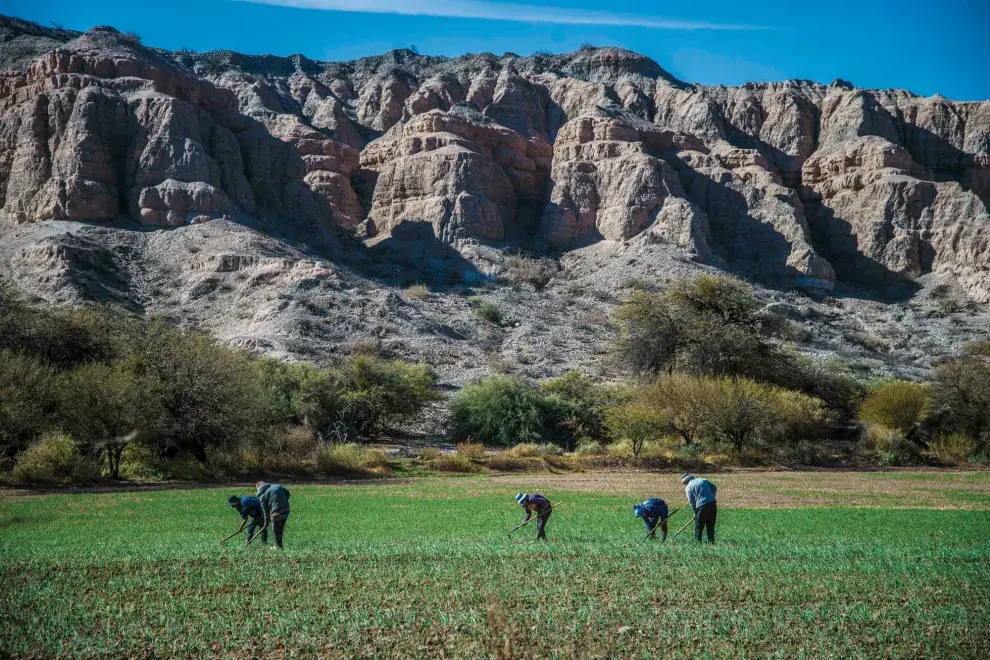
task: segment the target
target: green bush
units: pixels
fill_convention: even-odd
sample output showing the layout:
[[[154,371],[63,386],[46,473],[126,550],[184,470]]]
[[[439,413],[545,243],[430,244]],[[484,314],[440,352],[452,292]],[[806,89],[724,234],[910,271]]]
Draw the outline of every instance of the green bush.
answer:
[[[484,445],[480,443],[463,442],[456,445],[456,454],[471,459],[483,459],[485,454],[485,449]]]
[[[162,418],[157,426],[161,431],[152,439],[162,451],[186,452],[204,463],[207,447],[241,443],[268,432],[266,396],[248,354],[222,345],[204,334],[174,328],[159,320],[152,320],[136,338],[130,365],[137,379],[142,381],[162,412]]]
[[[481,301],[475,310],[477,315],[482,319],[496,325],[501,325],[504,321],[504,314],[500,307],[496,304],[490,301]]]
[[[543,398],[536,387],[520,378],[512,377],[492,377],[465,386],[452,402],[450,426],[455,438],[471,438],[486,445],[512,446],[521,443],[537,443],[544,438],[545,410]]]
[[[321,445],[316,449],[315,460],[317,469],[324,474],[335,476],[359,476],[364,474],[365,453],[362,447],[355,443]]]
[[[923,418],[928,408],[931,396],[930,388],[914,382],[897,380],[887,382],[869,392],[860,406],[859,419],[864,422],[897,430],[906,435],[917,427]]]
[[[87,484],[98,480],[100,475],[98,465],[89,458],[81,454],[77,445],[69,435],[55,433],[47,435],[27,448],[19,456],[12,472],[12,476],[16,482],[38,484],[53,484],[68,483]]]
[[[929,451],[939,461],[946,464],[963,464],[976,452],[977,443],[963,433],[957,432],[941,436],[929,444]]]
[[[453,455],[442,455],[433,461],[431,467],[438,471],[460,473],[472,473],[480,471],[481,468],[468,458],[460,455],[455,454]]]
[[[598,456],[606,453],[606,448],[599,442],[592,440],[583,440],[576,445],[575,454],[579,456]]]

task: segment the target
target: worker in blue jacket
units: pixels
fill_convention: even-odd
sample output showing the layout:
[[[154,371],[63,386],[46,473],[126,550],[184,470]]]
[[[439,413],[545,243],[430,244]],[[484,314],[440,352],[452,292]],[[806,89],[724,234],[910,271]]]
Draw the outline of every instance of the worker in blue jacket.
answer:
[[[662,532],[662,541],[666,540],[668,532],[667,520],[668,516],[668,507],[665,501],[660,498],[649,498],[641,504],[634,505],[634,516],[643,519],[650,537],[655,540],[656,531],[659,526]]]
[[[233,495],[228,498],[228,505],[240,514],[243,522],[237,532],[238,533],[244,530],[245,526],[248,526],[246,542],[253,538],[256,529],[261,529],[261,539],[263,543],[267,543],[267,531],[264,524],[264,513],[262,505],[259,499],[253,496],[247,496],[241,497]]]
[[[524,523],[530,520],[535,511],[537,515],[537,540],[547,540],[545,529],[546,524],[552,512],[552,505],[548,499],[537,493],[531,494],[519,493],[515,498],[518,504],[524,508],[526,512]]]
[[[695,514],[695,537],[697,542],[702,542],[702,532],[706,531],[708,543],[714,543],[715,537],[715,527],[717,515],[717,506],[716,497],[717,487],[707,479],[698,478],[691,474],[686,473],[682,475],[682,483],[685,487],[686,496],[691,507]]]

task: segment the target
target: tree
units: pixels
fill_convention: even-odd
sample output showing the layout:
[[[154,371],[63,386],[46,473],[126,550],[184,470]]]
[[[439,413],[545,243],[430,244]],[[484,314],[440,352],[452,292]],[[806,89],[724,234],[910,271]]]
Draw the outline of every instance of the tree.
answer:
[[[736,379],[723,378],[717,381],[717,387],[712,392],[716,394],[709,402],[709,411],[710,427],[716,436],[730,443],[736,449],[737,455],[741,456],[743,447],[773,424],[773,406],[774,392],[772,387],[744,378]]]
[[[50,428],[56,400],[55,373],[51,368],[29,356],[0,349],[0,455],[12,455],[23,449],[34,439]]]
[[[152,319],[135,340],[130,363],[136,377],[143,381],[148,391],[163,411],[162,427],[156,438],[160,449],[186,451],[205,463],[207,447],[224,445],[253,438],[266,431],[265,398],[248,355],[244,352],[224,346],[204,334],[173,328],[160,319]]]
[[[632,447],[634,458],[638,458],[647,441],[658,440],[664,436],[668,427],[669,421],[662,411],[642,401],[633,400],[610,408],[606,416],[608,426],[613,436],[617,440],[628,439]]]
[[[712,396],[711,391],[715,383],[709,379],[680,374],[673,374],[659,379],[643,393],[644,398],[655,407],[664,411],[670,431],[680,436],[686,445],[693,444],[708,422],[708,403]]]
[[[986,443],[986,437],[990,432],[990,361],[984,358],[972,355],[951,360],[934,368],[932,379],[932,409],[946,412],[949,426],[966,434],[971,438]]]
[[[623,330],[618,346],[621,359],[635,372],[651,375],[668,374],[678,371],[699,375],[726,376],[744,376],[766,380],[780,369],[779,364],[789,358],[772,339],[779,328],[780,321],[771,314],[765,314],[751,287],[730,277],[703,275],[681,279],[661,293],[638,291],[616,313]]]
[[[75,369],[61,381],[59,413],[64,428],[83,449],[85,453],[100,455],[106,458],[109,476],[118,479],[122,455],[127,445],[142,434],[153,436],[162,417],[156,401],[125,364],[90,363]]]

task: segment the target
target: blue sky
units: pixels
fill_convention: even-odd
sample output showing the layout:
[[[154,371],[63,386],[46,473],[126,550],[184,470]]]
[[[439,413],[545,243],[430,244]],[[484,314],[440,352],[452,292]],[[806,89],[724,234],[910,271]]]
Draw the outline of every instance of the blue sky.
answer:
[[[990,69],[985,62],[990,35],[990,0],[925,2],[918,0],[714,0],[671,2],[667,0],[555,0],[546,3],[535,0],[206,0],[162,2],[135,0],[2,0],[0,12],[44,23],[55,22],[80,31],[101,23],[139,33],[147,45],[198,50],[229,49],[247,53],[302,54],[317,60],[352,59],[414,44],[422,54],[452,55],[481,51],[529,54],[537,50],[568,52],[585,43],[620,46],[646,54],[683,80],[710,84],[802,78],[828,83],[840,77],[864,88],[899,87],[926,95],[937,93],[956,100],[990,99]]]

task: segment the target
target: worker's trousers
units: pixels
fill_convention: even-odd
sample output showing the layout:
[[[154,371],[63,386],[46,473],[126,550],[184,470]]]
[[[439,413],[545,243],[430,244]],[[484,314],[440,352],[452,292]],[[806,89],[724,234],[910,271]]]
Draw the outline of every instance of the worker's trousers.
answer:
[[[274,520],[272,524],[274,531],[274,546],[282,550],[283,546],[283,535],[288,515]]]
[[[546,540],[545,526],[552,512],[553,511],[549,510],[544,513],[539,514],[537,520],[537,532],[538,530],[537,540],[541,539]]]
[[[695,538],[697,542],[702,542],[702,532],[705,531],[709,543],[714,543],[715,539],[715,527],[717,515],[717,502],[711,502],[704,505],[697,510],[695,521]]]
[[[255,536],[256,530],[261,529],[260,537],[262,544],[267,544],[268,536],[268,532],[264,525],[263,519],[256,518],[252,520],[247,529],[247,535],[245,542],[249,541]]]

